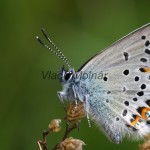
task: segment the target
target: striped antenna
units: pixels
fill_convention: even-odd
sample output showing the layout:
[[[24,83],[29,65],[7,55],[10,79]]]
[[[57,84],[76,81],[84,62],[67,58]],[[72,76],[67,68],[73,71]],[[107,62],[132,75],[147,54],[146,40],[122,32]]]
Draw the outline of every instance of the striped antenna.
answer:
[[[71,67],[69,62],[67,58],[65,56],[58,48],[49,37],[48,37],[43,28],[41,30],[43,34],[46,39],[55,49],[56,50],[54,50],[47,45],[37,36],[36,35],[36,39],[40,42],[39,43],[50,51],[63,60],[66,65],[70,68]]]

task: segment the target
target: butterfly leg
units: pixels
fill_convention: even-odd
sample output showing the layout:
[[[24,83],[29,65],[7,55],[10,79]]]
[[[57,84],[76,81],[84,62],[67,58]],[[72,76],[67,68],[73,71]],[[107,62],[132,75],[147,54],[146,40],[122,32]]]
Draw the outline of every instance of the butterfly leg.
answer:
[[[89,107],[90,109],[88,101],[89,97],[88,93],[86,96],[85,94],[85,100],[84,98],[85,103],[85,107],[86,115],[89,126],[90,128],[91,126],[89,115]]]
[[[57,94],[61,102],[64,103],[63,96],[62,92],[57,92]]]
[[[75,93],[77,93],[74,85],[72,85],[72,88],[75,100],[75,104],[77,107],[77,94]]]

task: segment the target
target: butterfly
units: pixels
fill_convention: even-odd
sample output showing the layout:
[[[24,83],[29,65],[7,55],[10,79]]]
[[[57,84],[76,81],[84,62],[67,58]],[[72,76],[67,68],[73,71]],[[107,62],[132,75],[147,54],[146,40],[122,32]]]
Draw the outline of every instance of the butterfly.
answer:
[[[94,56],[90,59],[76,71],[70,66],[69,62],[62,52],[58,49],[43,30],[42,31],[46,39],[53,45],[56,50],[54,50],[45,45],[42,40],[38,36],[37,38],[40,43],[54,53],[59,57],[64,60],[68,67],[66,71],[63,67],[59,74],[59,78],[61,85],[62,83],[63,90],[57,93],[61,100],[74,101],[77,103],[80,101],[84,103],[85,109],[87,114],[87,118],[89,115],[96,123],[108,138],[113,142],[117,144],[121,143],[124,137],[126,136],[133,140],[137,140],[141,139],[149,133],[150,133],[150,24],[148,24],[132,32],[118,41]]]

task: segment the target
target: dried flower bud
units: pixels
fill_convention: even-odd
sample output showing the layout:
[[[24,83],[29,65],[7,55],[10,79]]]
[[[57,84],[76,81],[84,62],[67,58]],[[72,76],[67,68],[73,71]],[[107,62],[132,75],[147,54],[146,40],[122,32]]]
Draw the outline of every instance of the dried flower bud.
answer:
[[[84,104],[83,103],[79,101],[76,105],[74,102],[69,103],[66,108],[67,114],[67,115],[66,119],[71,122],[72,121],[78,122],[81,118],[85,117],[85,111]]]
[[[150,134],[148,134],[145,138],[145,139],[144,143],[139,145],[140,150],[150,150]]]
[[[57,132],[60,131],[61,127],[60,126],[61,120],[59,119],[54,119],[54,121],[53,119],[49,125],[48,124],[48,129],[53,132]]]
[[[74,139],[71,137],[64,140],[64,141],[60,143],[60,147],[59,150],[82,150],[82,145],[84,145],[86,144],[82,141],[78,139]]]

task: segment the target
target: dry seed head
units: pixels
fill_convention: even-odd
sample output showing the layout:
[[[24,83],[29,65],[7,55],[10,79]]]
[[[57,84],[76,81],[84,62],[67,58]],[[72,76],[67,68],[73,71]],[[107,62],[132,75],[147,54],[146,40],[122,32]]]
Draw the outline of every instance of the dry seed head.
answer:
[[[82,150],[82,146],[86,144],[82,141],[78,139],[74,139],[71,137],[70,137],[66,139],[60,143],[60,149],[58,150]]]
[[[53,119],[49,125],[48,124],[48,129],[53,132],[57,132],[61,130],[61,129],[60,125],[61,121],[60,119],[54,119],[54,121]]]
[[[84,104],[82,102],[78,102],[76,105],[74,102],[70,102],[70,104],[69,102],[66,108],[67,114],[66,119],[68,120],[66,121],[72,122],[73,121],[78,122],[81,118],[85,117],[85,113]]]
[[[145,138],[145,139],[144,143],[139,145],[140,150],[150,150],[150,134],[148,134]]]

